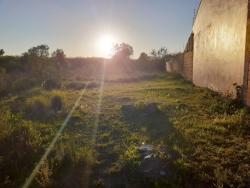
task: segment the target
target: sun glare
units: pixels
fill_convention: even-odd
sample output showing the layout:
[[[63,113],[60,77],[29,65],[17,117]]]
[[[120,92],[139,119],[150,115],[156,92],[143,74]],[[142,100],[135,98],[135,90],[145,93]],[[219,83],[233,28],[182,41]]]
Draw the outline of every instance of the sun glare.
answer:
[[[110,57],[112,55],[113,45],[115,44],[115,40],[113,36],[109,35],[104,35],[100,37],[98,43],[99,48],[101,53],[104,57]]]

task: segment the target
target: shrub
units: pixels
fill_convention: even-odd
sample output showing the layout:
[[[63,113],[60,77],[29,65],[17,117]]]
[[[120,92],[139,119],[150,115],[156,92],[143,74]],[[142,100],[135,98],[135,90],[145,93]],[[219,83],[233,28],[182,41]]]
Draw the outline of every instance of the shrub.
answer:
[[[27,113],[30,118],[30,119],[45,120],[44,114],[45,115],[46,113],[46,108],[45,106],[41,101],[37,100],[28,108],[27,109]]]
[[[41,166],[37,174],[35,179],[37,184],[40,186],[38,187],[44,187],[44,188],[52,186],[51,185],[51,181],[52,169],[51,169],[47,160],[45,160]]]
[[[64,87],[67,89],[72,90],[80,90],[85,88],[86,86],[86,84],[85,83],[77,82],[71,82],[67,84],[66,83]]]
[[[62,100],[60,96],[53,96],[51,99],[51,101],[50,108],[55,112],[62,110],[63,104]]]
[[[11,86],[11,91],[15,92],[19,92],[27,90],[32,88],[35,84],[34,80],[33,80],[26,78],[20,78],[22,79],[18,79],[13,82]]]
[[[236,83],[233,84],[235,91],[235,97],[233,101],[235,104],[236,105],[240,106],[241,107],[243,106],[244,100],[243,102],[244,97],[243,90],[243,86],[239,85]]]
[[[139,168],[140,163],[141,163],[140,159],[140,155],[136,146],[134,145],[130,145],[132,146],[129,146],[125,152],[122,157],[122,159],[125,163],[124,165],[131,170],[136,169],[138,166]]]
[[[99,178],[95,180],[94,181],[93,185],[94,183],[94,187],[98,188],[102,188],[105,187],[104,180],[100,178]]]
[[[28,119],[34,120],[45,121],[48,117],[49,112],[48,110],[49,102],[47,98],[43,97],[41,97],[37,96],[37,97],[30,98],[26,101],[25,108],[25,114]]]
[[[50,120],[55,120],[55,118],[58,118],[66,114],[62,113],[56,113],[59,112],[64,112],[63,109],[65,97],[64,93],[60,91],[53,91],[51,92],[42,92],[42,94],[41,95],[33,96],[27,99],[24,103],[23,108],[19,108],[24,112],[24,114],[28,119],[42,121],[42,122]],[[15,109],[15,105],[21,106],[22,102],[19,104],[15,101],[14,107]]]
[[[60,83],[54,80],[46,80],[42,83],[41,87],[46,90],[50,90],[57,89],[61,87]]]
[[[238,110],[243,107],[242,103],[240,102],[238,98],[234,98],[232,94],[228,94],[225,96],[221,94],[207,89],[205,94],[203,98],[203,104],[206,108],[207,111],[208,109],[208,113],[217,115],[226,114],[231,115],[235,113]]]
[[[5,96],[7,93],[9,88],[8,85],[8,76],[5,74],[1,74],[0,72],[0,96]]]

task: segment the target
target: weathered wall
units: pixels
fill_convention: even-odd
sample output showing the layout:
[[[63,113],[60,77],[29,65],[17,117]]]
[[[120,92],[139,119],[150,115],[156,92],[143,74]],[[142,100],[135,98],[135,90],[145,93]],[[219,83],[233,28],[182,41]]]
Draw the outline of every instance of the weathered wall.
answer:
[[[250,2],[248,5],[248,14],[247,27],[246,44],[245,62],[245,68],[244,85],[244,99],[247,105],[250,106]]]
[[[184,58],[182,72],[182,76],[186,79],[190,81],[194,80],[193,79],[193,52],[191,51],[184,53]]]
[[[193,69],[193,82],[197,85],[211,88],[215,90],[224,92],[233,91],[233,82],[241,85],[243,84],[245,53],[246,30],[247,18],[248,0],[202,0],[200,8],[193,27],[194,37],[194,46]]]
[[[180,74],[181,72],[181,64],[176,62],[167,62],[166,65],[166,71],[170,73],[176,73]]]
[[[186,47],[184,51],[183,61],[182,70],[182,76],[186,79],[190,81],[193,81],[193,55],[194,39],[194,35],[192,32],[191,35],[189,37]]]

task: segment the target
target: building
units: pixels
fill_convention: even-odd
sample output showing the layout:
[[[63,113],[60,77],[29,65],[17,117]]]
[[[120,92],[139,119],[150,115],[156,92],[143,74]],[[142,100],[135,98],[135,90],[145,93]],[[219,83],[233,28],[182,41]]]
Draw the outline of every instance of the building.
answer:
[[[190,35],[184,54],[184,59],[182,67],[182,75],[187,79],[193,82],[196,86],[207,87],[220,92],[234,92],[234,83],[243,87],[244,96],[244,100],[246,104],[250,105],[250,69],[249,65],[250,57],[250,0],[201,0],[199,8],[194,22],[192,34]]]

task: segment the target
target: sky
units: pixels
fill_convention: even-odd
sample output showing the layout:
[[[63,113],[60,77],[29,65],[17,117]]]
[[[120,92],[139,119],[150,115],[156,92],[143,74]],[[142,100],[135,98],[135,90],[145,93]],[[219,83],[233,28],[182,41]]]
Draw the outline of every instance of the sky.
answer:
[[[107,51],[103,50],[105,43],[101,44],[107,38],[108,42],[112,42],[119,43],[124,42],[130,44],[134,49],[134,58],[138,57],[141,52],[149,53],[153,49],[157,49],[163,46],[167,47],[170,52],[178,52],[183,50],[191,32],[194,14],[194,10],[198,8],[199,0],[0,0],[0,16],[1,20],[0,31],[0,49],[3,48],[8,55],[20,55],[31,47],[41,44],[48,44],[51,52],[57,48],[63,49],[68,57],[98,57],[107,56]]]

